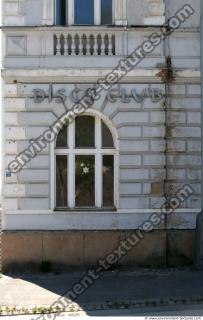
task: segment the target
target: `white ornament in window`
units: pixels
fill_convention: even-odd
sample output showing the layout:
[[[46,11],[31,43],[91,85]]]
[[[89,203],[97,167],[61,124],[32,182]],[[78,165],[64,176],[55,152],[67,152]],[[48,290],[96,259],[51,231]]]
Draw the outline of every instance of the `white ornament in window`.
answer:
[[[89,168],[88,167],[84,167],[83,170],[83,174],[85,174],[89,173]]]

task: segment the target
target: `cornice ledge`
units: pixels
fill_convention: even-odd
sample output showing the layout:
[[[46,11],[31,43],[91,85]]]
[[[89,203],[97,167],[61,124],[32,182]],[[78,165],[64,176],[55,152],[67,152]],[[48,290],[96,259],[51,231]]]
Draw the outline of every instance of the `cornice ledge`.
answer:
[[[86,68],[75,69],[71,68],[67,68],[63,69],[2,69],[2,76],[5,81],[10,83],[17,82],[45,82],[43,83],[52,82],[56,82],[61,83],[68,82],[66,83],[83,82],[89,83],[96,82],[99,78],[103,79],[113,70],[110,68],[104,68],[100,69]],[[133,70],[120,80],[120,82],[150,82],[163,83],[158,75],[163,68],[155,68],[153,69],[137,69]],[[200,83],[200,70],[194,69],[174,69],[175,78],[175,82],[191,82]]]

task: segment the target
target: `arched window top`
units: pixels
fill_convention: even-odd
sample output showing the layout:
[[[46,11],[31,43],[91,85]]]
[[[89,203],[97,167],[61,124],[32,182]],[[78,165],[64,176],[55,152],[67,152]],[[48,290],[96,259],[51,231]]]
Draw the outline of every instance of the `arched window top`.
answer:
[[[112,148],[116,147],[114,145],[113,137],[111,132],[109,128],[104,122],[103,120],[102,123],[102,147],[105,148]]]
[[[67,148],[68,146],[68,135],[67,137],[68,131],[67,126],[64,126],[60,131],[58,134],[56,142],[56,147],[59,148]]]
[[[55,182],[56,199],[55,203],[56,207],[61,210],[70,208],[75,209],[82,209],[89,208],[98,210],[100,208],[114,209],[116,205],[115,194],[115,159],[116,151],[115,136],[106,119],[97,115],[97,111],[95,111],[96,114],[87,114],[76,117],[74,122],[63,128],[59,133],[56,141],[55,152],[55,173],[56,177]]]
[[[84,115],[76,117],[74,124],[75,124],[73,142],[73,146],[76,148],[95,148],[99,144],[103,148],[115,148],[114,144],[114,140],[110,129],[105,122],[101,119],[92,115]],[[59,133],[56,142],[56,148],[68,148],[68,127],[64,126]],[[97,140],[100,139],[100,141]]]

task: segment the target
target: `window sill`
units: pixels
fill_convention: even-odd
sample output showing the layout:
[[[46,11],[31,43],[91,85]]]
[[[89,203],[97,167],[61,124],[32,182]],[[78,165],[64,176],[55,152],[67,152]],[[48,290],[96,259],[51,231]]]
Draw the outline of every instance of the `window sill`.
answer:
[[[87,208],[56,208],[55,207],[54,212],[115,212],[118,210],[114,207],[110,207],[98,208],[91,208],[85,207]]]
[[[97,24],[99,25],[95,24],[68,24],[70,25],[66,24],[55,24],[51,26],[56,27],[61,27],[65,28],[72,27],[98,27],[96,28],[101,27],[113,28],[117,26],[114,24]]]

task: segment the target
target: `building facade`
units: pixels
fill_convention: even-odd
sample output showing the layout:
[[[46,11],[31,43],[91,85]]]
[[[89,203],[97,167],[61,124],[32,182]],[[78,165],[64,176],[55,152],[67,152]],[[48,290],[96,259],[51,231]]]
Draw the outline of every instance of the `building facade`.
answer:
[[[3,198],[3,268],[8,269],[16,266],[37,265],[49,261],[55,266],[70,267],[84,267],[94,265],[120,245],[128,253],[114,262],[115,266],[172,266],[192,264],[194,260],[196,218],[201,209],[201,96],[200,73],[200,0],[193,0],[191,4],[184,0],[55,0],[3,0],[3,7],[3,109]],[[128,239],[133,233],[136,240],[130,247]]]

